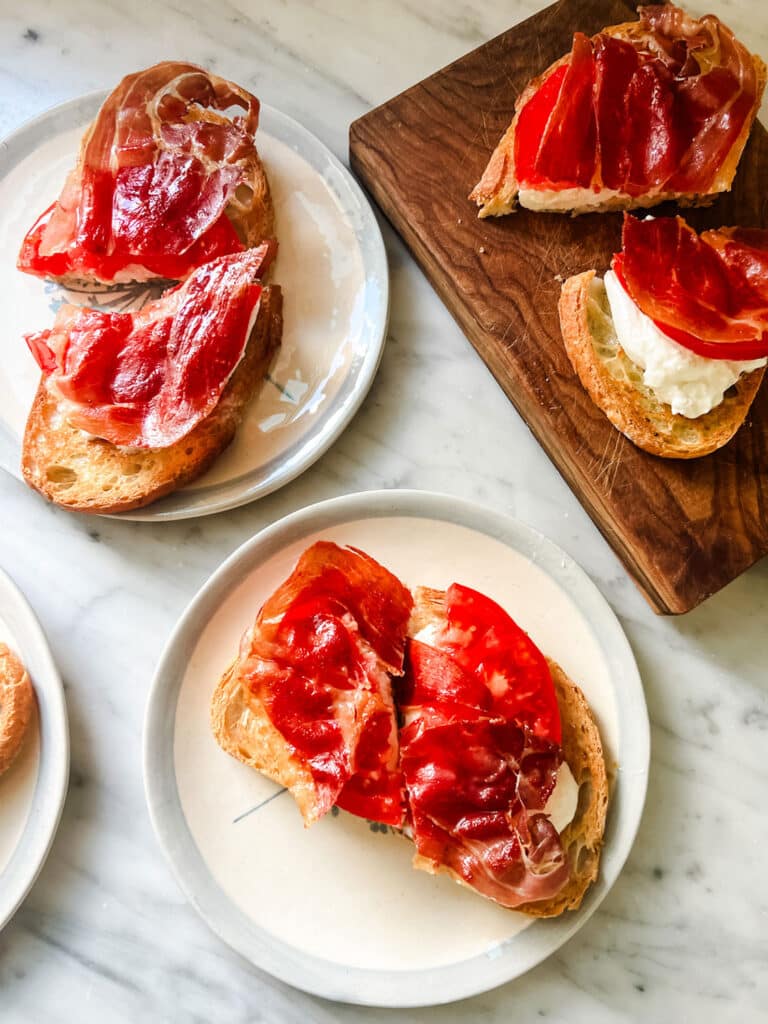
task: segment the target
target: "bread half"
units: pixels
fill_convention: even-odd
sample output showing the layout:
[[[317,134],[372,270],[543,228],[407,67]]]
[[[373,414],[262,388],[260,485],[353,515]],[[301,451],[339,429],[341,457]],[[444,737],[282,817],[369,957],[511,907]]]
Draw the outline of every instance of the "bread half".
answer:
[[[579,789],[577,808],[573,819],[559,835],[568,860],[570,875],[567,885],[552,899],[520,905],[515,910],[532,916],[551,917],[578,908],[588,888],[597,879],[609,797],[608,777],[598,725],[582,691],[553,660],[547,659],[555,687],[561,718],[563,756]],[[420,586],[414,592],[414,606],[409,631],[413,635],[429,625],[440,625],[444,618],[444,592]],[[414,867],[433,873],[444,873],[468,888],[465,881],[449,867],[440,866],[436,872],[432,862],[415,854]]]
[[[278,285],[264,287],[261,297],[259,312],[244,355],[211,413],[183,438],[166,448],[143,450],[127,450],[73,428],[67,423],[58,399],[48,386],[46,377],[42,376],[26,425],[22,453],[22,473],[26,482],[54,503],[74,511],[110,514],[140,508],[189,483],[204,473],[232,440],[253,394],[263,379],[281,340],[282,328],[282,295]]]
[[[617,339],[603,281],[591,270],[565,280],[559,302],[560,325],[567,354],[582,384],[594,402],[615,426],[637,446],[651,454],[666,458],[693,459],[709,454],[724,446],[735,434],[744,421],[764,376],[764,368],[741,376],[717,406],[705,415],[692,419],[673,413],[669,405],[658,400],[653,391],[643,383],[643,370],[624,353]]]
[[[567,203],[558,192],[533,189],[521,190],[515,174],[514,148],[516,124],[522,109],[553,73],[571,58],[568,53],[557,60],[527,85],[516,101],[512,121],[496,147],[478,183],[467,198],[479,205],[479,218],[505,215],[514,211],[517,204],[535,211],[565,213],[575,216],[586,213],[607,212],[652,207],[672,199],[681,207],[710,205],[721,192],[730,190],[737,167],[751,130],[753,118],[748,118],[722,166],[710,192],[704,194],[669,191],[635,196],[609,189],[595,191],[589,188],[568,189]],[[630,41],[641,32],[639,20],[605,28],[603,33]],[[759,108],[768,70],[759,56],[751,55],[757,78],[757,97],[755,113]]]

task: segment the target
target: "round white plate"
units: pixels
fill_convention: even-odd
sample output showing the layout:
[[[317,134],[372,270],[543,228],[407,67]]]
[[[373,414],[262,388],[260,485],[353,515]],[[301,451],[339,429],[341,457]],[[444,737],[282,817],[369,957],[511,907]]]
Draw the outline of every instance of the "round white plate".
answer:
[[[380,230],[366,197],[349,173],[322,143],[291,118],[262,105],[257,143],[271,183],[280,248],[272,276],[284,292],[284,331],[281,349],[260,392],[255,396],[236,437],[209,472],[189,486],[140,511],[122,514],[121,518],[144,520],[180,519],[221,511],[261,497],[295,478],[325,452],[350,422],[372,383],[384,346],[388,312],[388,268]],[[68,170],[74,165],[81,136],[106,95],[99,92],[65,103],[21,127],[0,145],[0,293],[14,298],[5,305],[0,383],[0,466],[20,478],[20,450],[26,418],[40,375],[22,335],[50,326],[57,308],[65,301],[119,310],[139,308],[162,289],[138,284],[77,293],[18,271],[15,264],[21,241],[34,220],[58,195]]]
[[[631,650],[615,616],[592,582],[566,554],[532,529],[503,515],[451,497],[412,491],[378,491],[338,498],[303,509],[265,529],[237,550],[206,583],[183,615],[162,656],[150,694],[144,734],[145,786],[151,817],[162,846],[187,897],[219,936],[259,967],[294,986],[330,999],[366,1004],[403,1007],[448,1002],[492,988],[523,973],[556,950],[589,918],[613,884],[629,853],[643,809],[649,760],[649,729],[643,691]],[[448,879],[411,870],[412,845],[392,831],[342,812],[327,816],[307,831],[292,799],[276,785],[221,751],[209,731],[209,702],[217,680],[236,654],[240,635],[252,623],[262,601],[287,576],[302,550],[320,537],[363,548],[410,585],[423,584],[443,588],[456,579],[493,596],[582,687],[598,717],[609,766],[617,766],[600,875],[578,912],[539,923],[482,899]]]
[[[6,924],[31,888],[49,852],[58,824],[66,795],[69,772],[69,738],[63,688],[40,625],[23,596],[7,575],[0,571],[0,640],[12,648],[25,664],[35,688],[37,708],[22,750],[12,765],[0,778],[0,930]]]

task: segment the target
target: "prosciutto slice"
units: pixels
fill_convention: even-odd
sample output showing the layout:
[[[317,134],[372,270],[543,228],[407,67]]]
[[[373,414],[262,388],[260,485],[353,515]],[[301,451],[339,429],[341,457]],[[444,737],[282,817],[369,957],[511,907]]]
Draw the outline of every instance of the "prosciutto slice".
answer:
[[[481,718],[474,721],[456,721],[431,727],[416,719],[401,735],[402,767],[409,800],[410,824],[418,854],[433,871],[446,866],[468,885],[508,908],[554,896],[568,880],[569,868],[557,831],[542,811],[555,786],[561,755],[558,746],[533,737],[528,730],[500,719]]]
[[[399,767],[397,726],[389,673],[402,673],[406,630],[412,604],[410,592],[373,558],[355,549],[320,541],[305,550],[291,575],[265,603],[241,651],[242,675],[295,755],[310,770],[317,790],[318,816],[336,805],[353,813],[394,826],[401,826],[404,815],[402,774]]]
[[[548,75],[519,111],[514,140],[515,171],[519,188],[615,190],[634,197],[665,193],[710,193],[727,186],[718,182],[738,143],[743,145],[763,88],[752,55],[714,15],[694,19],[674,5],[639,7],[639,23],[606,30],[591,38],[576,32],[570,55]]]
[[[768,229],[724,228],[706,231],[699,235],[680,217],[640,220],[625,214],[623,233],[623,252],[614,258],[613,266],[622,283],[637,306],[666,334],[698,354],[717,359],[749,360],[768,356]]]
[[[69,176],[60,197],[40,217],[24,239],[18,261],[19,270],[43,276],[77,276],[109,282],[119,279],[161,277],[180,280],[196,267],[220,255],[242,251],[243,245],[224,211],[257,155],[254,142],[260,103],[251,93],[194,65],[177,62],[165,62],[124,78],[108,97],[83,140],[77,166]],[[228,118],[220,112],[238,107],[244,112]]]
[[[61,306],[52,329],[26,336],[27,343],[46,377],[48,387],[58,395],[69,424],[119,446],[142,449],[167,447],[184,437],[215,408],[228,381],[243,356],[257,314],[262,289],[259,281],[274,256],[274,242],[248,251],[218,258],[195,271],[185,282],[134,313],[114,313],[68,305]]]
[[[548,663],[536,646],[499,605],[470,588],[453,583],[445,593],[442,622],[409,641],[405,675],[399,690],[399,704],[406,723],[400,734],[401,762],[408,801],[408,826],[423,866],[434,872],[444,867],[486,896],[509,908],[555,896],[570,876],[567,859],[558,834],[543,810],[554,789],[562,758],[559,710]]]

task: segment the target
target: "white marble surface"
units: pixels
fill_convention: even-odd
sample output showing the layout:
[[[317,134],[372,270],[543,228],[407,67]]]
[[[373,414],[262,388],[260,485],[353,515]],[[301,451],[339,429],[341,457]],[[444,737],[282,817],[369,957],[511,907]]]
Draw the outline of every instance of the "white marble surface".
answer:
[[[22,587],[42,621],[66,683],[72,734],[72,782],[60,830],[47,865],[22,910],[0,936],[0,1018],[4,1023],[125,1021],[334,1022],[584,1021],[756,1021],[765,1019],[768,998],[768,888],[765,881],[768,690],[765,635],[768,612],[768,560],[758,565],[698,610],[678,620],[656,618],[392,233],[386,230],[393,285],[390,337],[379,376],[361,412],[345,435],[305,477],[260,503],[204,520],[156,526],[91,519],[54,510],[5,474],[0,480],[0,563]],[[559,954],[515,983],[470,1001],[439,1009],[395,1013],[338,1006],[300,994],[257,973],[221,944],[180,896],[149,827],[141,781],[141,727],[146,691],[161,645],[188,599],[223,557],[264,524],[306,503],[345,492],[383,486],[424,487],[478,499],[536,525],[582,562],[622,619],[641,666],[651,715],[653,752],[647,809],[629,865],[599,912]],[[501,4],[413,2],[217,2],[48,2],[0,0],[0,134],[52,104],[115,81],[122,74],[166,57],[187,57],[238,80],[318,134],[344,160],[349,121],[539,7],[537,0]],[[694,1],[692,10],[714,9],[768,58],[768,10],[762,2]]]

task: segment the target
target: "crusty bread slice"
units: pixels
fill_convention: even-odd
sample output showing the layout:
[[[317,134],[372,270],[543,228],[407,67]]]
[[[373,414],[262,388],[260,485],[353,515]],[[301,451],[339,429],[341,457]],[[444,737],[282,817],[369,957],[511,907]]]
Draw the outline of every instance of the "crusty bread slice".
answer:
[[[563,755],[579,788],[578,804],[574,817],[561,834],[561,842],[568,858],[570,877],[565,887],[552,899],[525,904],[514,909],[532,916],[551,917],[578,908],[588,888],[597,878],[604,833],[609,793],[607,773],[599,729],[588,703],[581,690],[553,660],[547,659],[553,678],[561,716]],[[414,592],[414,607],[409,628],[411,636],[430,625],[440,625],[444,620],[444,592],[420,586]],[[446,873],[462,885],[467,884],[451,869],[442,865],[436,872],[432,862],[416,854],[413,861],[414,867],[433,873]]]
[[[467,198],[479,205],[479,218],[505,215],[514,211],[518,202],[522,207],[541,212],[568,213],[575,216],[585,213],[619,211],[652,207],[672,199],[682,207],[710,205],[721,192],[730,190],[741,155],[750,133],[754,117],[748,118],[718,173],[711,191],[705,194],[690,194],[671,191],[635,196],[609,189],[594,191],[588,188],[568,190],[567,200],[558,192],[532,189],[521,190],[515,174],[514,144],[516,124],[521,110],[551,75],[569,60],[569,55],[564,55],[528,84],[516,101],[513,119],[494,151],[478,183]],[[630,41],[641,31],[639,20],[605,28],[604,33]],[[768,70],[761,58],[753,54],[752,59],[757,77],[757,95],[753,114],[759,110]]]
[[[0,776],[11,766],[22,749],[32,716],[35,702],[35,694],[28,674],[23,664],[13,651],[4,643],[0,643]]]
[[[42,377],[27,421],[22,450],[22,473],[27,483],[50,500],[70,510],[106,514],[122,512],[142,507],[187,484],[204,473],[232,440],[254,392],[264,377],[281,339],[282,327],[282,297],[279,285],[264,287],[258,315],[243,357],[226,386],[218,403],[211,413],[188,434],[167,448],[130,451],[86,434],[67,423],[60,402]]]
[[[656,456],[686,459],[701,457],[719,449],[731,439],[744,421],[766,371],[760,369],[744,374],[726,394],[722,402],[705,415],[692,419],[673,413],[669,405],[659,401],[652,390],[643,383],[643,372],[626,354],[618,343],[603,282],[591,270],[565,280],[559,302],[560,321],[566,352],[583,385],[594,402],[615,426],[640,448]]]

